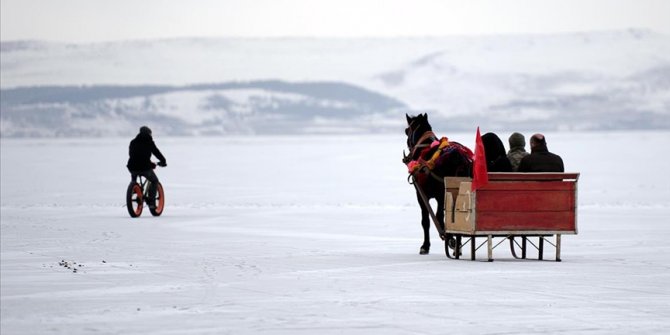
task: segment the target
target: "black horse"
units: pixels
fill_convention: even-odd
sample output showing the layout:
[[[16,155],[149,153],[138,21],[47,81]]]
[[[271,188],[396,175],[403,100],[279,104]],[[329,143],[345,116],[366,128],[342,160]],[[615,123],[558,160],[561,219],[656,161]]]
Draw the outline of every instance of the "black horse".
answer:
[[[408,126],[405,131],[407,138],[407,143],[410,153],[404,156],[403,162],[408,165],[417,189],[417,197],[421,210],[421,223],[424,234],[424,240],[420,250],[420,254],[428,254],[430,249],[430,224],[428,199],[436,199],[438,205],[437,209],[436,218],[440,226],[444,229],[444,200],[445,196],[444,177],[451,176],[472,177],[472,152],[466,147],[456,142],[451,142],[444,138],[440,140],[433,132],[428,120],[427,114],[420,114],[415,117],[406,116]],[[450,236],[440,236],[447,239],[451,240]]]

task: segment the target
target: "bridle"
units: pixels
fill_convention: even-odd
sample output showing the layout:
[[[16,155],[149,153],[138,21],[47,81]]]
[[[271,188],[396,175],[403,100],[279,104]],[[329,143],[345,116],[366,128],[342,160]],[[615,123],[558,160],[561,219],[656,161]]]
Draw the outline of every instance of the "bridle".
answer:
[[[430,146],[432,142],[438,139],[432,130],[428,130],[421,134],[418,140],[414,141],[421,127],[420,124],[416,129],[414,126],[418,119],[414,119],[405,130],[405,132],[408,137],[408,146],[410,153],[408,156],[403,153],[403,162],[409,165],[415,158],[416,154],[425,148]],[[428,199],[415,178],[415,173],[418,171],[427,171],[429,175],[439,182],[444,183],[443,178],[437,175],[427,167],[422,159],[418,159],[420,166],[419,170],[412,171],[410,168],[410,172],[407,178],[408,182],[413,185],[422,199],[424,204],[428,204]],[[437,222],[437,218],[434,216],[434,222]],[[443,237],[443,231],[439,234]],[[432,213],[432,208],[430,212]]]
[[[422,127],[412,128],[417,120],[418,119],[414,119],[408,126],[405,130],[406,135],[408,136],[408,148],[410,151],[410,155],[406,157],[412,160],[416,153],[418,149],[426,148],[431,143],[423,144],[427,139],[437,140],[437,138],[431,130],[424,132],[421,136],[416,142],[414,139],[417,135],[417,131]]]
[[[414,139],[416,137],[416,133],[419,129],[420,128],[413,129],[414,124],[418,121],[418,119],[414,119],[408,126],[405,130],[405,132],[408,137],[408,146],[410,150],[414,147],[415,144]]]

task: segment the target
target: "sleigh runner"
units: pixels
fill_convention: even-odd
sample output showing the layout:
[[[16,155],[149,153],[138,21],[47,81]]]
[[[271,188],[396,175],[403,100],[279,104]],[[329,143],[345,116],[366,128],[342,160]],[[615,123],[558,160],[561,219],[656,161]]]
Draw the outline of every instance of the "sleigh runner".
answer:
[[[445,177],[444,234],[451,235],[455,238],[452,255],[446,242],[445,250],[448,257],[459,259],[468,243],[471,260],[476,260],[476,251],[486,244],[488,260],[493,261],[493,250],[508,239],[512,254],[516,258],[525,259],[530,245],[537,249],[538,259],[542,261],[545,241],[555,247],[555,259],[560,262],[561,242],[561,234],[577,234],[577,183],[580,173],[488,173],[489,182],[475,191],[471,191],[471,179],[460,177]],[[484,242],[477,244],[478,238],[483,238]],[[537,245],[533,244],[533,238],[537,238]],[[493,242],[497,237],[499,241],[494,246]],[[555,236],[555,241],[551,243],[550,238]],[[520,248],[520,254],[515,250]]]

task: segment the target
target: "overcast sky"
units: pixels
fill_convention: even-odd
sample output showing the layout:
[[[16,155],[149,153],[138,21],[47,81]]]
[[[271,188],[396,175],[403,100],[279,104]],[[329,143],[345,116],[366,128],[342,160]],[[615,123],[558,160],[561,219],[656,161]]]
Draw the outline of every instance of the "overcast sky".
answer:
[[[646,28],[670,35],[670,0],[467,0],[461,1],[439,0],[220,0],[1,0],[0,40],[4,41],[24,39],[34,39],[73,42],[87,42],[117,40],[186,37],[240,36],[246,37],[309,36],[367,37],[372,36],[426,36],[462,34],[543,33],[636,28]]]

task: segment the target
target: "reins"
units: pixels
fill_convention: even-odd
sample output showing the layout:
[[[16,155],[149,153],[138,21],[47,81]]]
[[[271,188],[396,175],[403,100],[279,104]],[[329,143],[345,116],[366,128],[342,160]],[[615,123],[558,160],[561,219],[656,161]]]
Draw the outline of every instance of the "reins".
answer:
[[[430,143],[423,144],[423,142],[429,139],[436,140],[437,140],[437,138],[435,134],[431,131],[427,131],[422,135],[416,143],[411,149],[409,157],[413,158],[416,153],[416,150],[424,148],[430,146]]]

